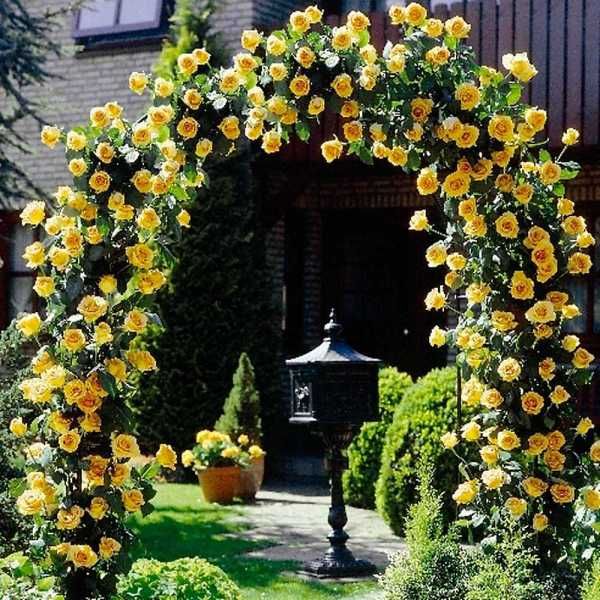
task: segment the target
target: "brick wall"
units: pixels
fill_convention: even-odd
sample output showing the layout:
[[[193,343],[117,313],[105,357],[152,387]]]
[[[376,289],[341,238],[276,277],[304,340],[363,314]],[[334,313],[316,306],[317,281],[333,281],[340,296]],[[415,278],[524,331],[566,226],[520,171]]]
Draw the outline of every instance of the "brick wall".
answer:
[[[130,92],[128,88],[129,74],[133,71],[149,71],[159,52],[160,44],[155,42],[148,45],[136,47],[130,46],[106,50],[80,51],[74,47],[71,35],[71,16],[63,18],[63,26],[56,38],[66,46],[64,57],[51,59],[48,66],[49,71],[61,77],[50,80],[47,85],[36,90],[32,94],[43,106],[42,115],[50,122],[68,128],[86,121],[91,107],[115,100],[123,106],[129,119],[133,120],[142,112],[147,100]],[[218,3],[219,7],[213,18],[214,29],[221,33],[222,41],[232,53],[238,48],[241,30],[258,25],[272,26],[285,20],[288,14],[298,3],[293,0],[225,0]],[[21,123],[19,130],[31,141],[32,153],[19,158],[25,169],[36,183],[49,192],[53,191],[56,186],[70,180],[61,151],[52,151],[39,144],[39,125],[31,119]],[[27,0],[27,7],[34,12],[41,12],[45,9],[64,6],[66,0]]]

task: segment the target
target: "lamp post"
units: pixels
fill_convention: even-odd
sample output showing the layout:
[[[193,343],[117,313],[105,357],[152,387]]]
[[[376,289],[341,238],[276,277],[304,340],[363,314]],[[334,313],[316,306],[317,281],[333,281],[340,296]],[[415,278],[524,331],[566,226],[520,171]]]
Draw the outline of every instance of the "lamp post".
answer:
[[[378,372],[381,361],[361,354],[350,347],[341,337],[342,327],[336,320],[335,312],[332,308],[329,322],[324,326],[325,337],[320,345],[306,354],[286,361],[290,372],[291,392],[291,423],[316,425],[322,436],[326,449],[330,476],[331,498],[328,520],[331,530],[328,536],[330,547],[324,556],[305,565],[305,571],[320,577],[355,577],[373,575],[377,568],[368,561],[356,559],[346,545],[349,537],[344,528],[348,521],[343,497],[342,474],[348,463],[344,452],[363,422],[379,420],[378,399]]]

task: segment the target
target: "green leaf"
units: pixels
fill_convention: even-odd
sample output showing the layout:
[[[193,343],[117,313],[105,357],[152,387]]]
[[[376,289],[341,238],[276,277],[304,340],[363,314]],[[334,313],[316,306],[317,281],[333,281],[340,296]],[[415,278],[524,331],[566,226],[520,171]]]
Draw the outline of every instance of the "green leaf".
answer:
[[[513,83],[510,85],[510,89],[506,97],[507,103],[512,106],[516,104],[520,100],[522,93],[522,86],[517,83]]]
[[[9,494],[13,497],[18,497],[24,492],[27,487],[27,482],[26,478],[19,478],[17,479],[13,479],[9,481],[8,488]]]
[[[361,48],[367,45],[370,41],[370,35],[368,30],[363,30],[359,32],[358,39],[358,47]]]
[[[55,582],[55,578],[53,577],[44,577],[37,582],[36,586],[39,591],[50,591],[54,586]]]
[[[552,157],[548,150],[544,149],[543,148],[540,152],[540,160],[543,162],[551,161]]]
[[[309,125],[302,121],[298,121],[295,125],[295,130],[298,137],[301,141],[305,142],[309,140],[311,132]]]
[[[160,143],[162,143],[169,139],[170,135],[170,132],[168,126],[164,125],[159,128],[158,132],[157,141]]]
[[[577,170],[562,169],[561,172],[561,180],[570,180],[575,178],[579,175],[579,171]]]

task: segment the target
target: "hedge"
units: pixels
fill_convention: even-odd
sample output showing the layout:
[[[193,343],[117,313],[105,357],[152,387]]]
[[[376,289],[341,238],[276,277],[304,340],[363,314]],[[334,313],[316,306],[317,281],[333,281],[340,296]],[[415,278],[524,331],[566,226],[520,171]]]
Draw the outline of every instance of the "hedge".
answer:
[[[412,383],[411,377],[407,373],[402,373],[393,367],[387,367],[380,370],[379,375],[379,397],[380,421],[376,422],[365,423],[356,437],[348,448],[348,457],[349,465],[343,476],[344,491],[346,502],[350,505],[363,508],[371,509],[375,507],[375,487],[380,470],[383,447],[387,430],[391,423],[396,406],[400,403],[404,392]]]

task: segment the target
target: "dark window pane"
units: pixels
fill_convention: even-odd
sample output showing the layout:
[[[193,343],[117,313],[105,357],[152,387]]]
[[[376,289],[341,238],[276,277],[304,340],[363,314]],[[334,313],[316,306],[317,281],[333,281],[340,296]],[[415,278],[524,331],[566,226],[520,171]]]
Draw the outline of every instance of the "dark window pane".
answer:
[[[116,20],[116,16],[117,0],[93,0],[85,5],[87,6],[81,9],[79,18],[78,27],[79,31],[110,27],[115,26]]]
[[[28,270],[22,257],[26,247],[34,242],[34,235],[32,229],[16,225],[12,229],[9,251],[9,258],[8,265],[10,272],[19,271],[27,272]]]
[[[162,0],[122,0],[119,21],[119,25],[133,25],[141,23],[155,23],[158,27],[160,15],[159,10]]]
[[[25,312],[29,312],[33,310],[33,278],[28,276],[18,277],[12,276],[9,281],[9,297],[8,316],[11,321],[14,318],[20,313]]]
[[[594,320],[593,329],[594,333],[600,333],[600,252],[600,218],[596,218],[594,222],[592,230],[593,229],[596,240],[596,244],[594,250],[593,260],[594,264]]]
[[[570,293],[570,298],[569,302],[575,304],[580,308],[581,316],[565,321],[565,330],[572,333],[585,333],[588,313],[588,282],[580,278],[572,277],[567,286]]]

